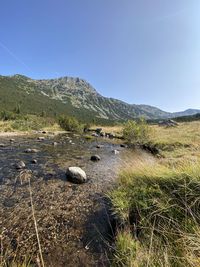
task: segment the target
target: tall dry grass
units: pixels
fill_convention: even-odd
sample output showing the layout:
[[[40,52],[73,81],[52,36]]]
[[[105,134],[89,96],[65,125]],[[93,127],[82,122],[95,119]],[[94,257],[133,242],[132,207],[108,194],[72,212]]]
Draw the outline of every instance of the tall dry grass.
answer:
[[[154,147],[154,146],[159,150],[161,155],[171,162],[176,162],[183,158],[192,161],[200,158],[200,121],[195,121],[191,122],[180,123],[177,127],[161,127],[157,125],[150,125],[151,130],[148,142]],[[110,132],[114,133],[118,135],[123,135],[123,125],[116,125],[118,126],[105,127],[97,126],[103,129],[104,132]]]
[[[116,239],[115,255],[113,264],[114,266],[141,267],[145,266],[158,267],[162,266],[165,267],[188,267],[200,267],[200,164],[184,162],[175,168],[171,168],[155,163],[141,162],[134,166],[130,163],[128,168],[124,169],[120,174],[118,186],[109,194],[114,208],[113,213],[120,219],[121,223]]]

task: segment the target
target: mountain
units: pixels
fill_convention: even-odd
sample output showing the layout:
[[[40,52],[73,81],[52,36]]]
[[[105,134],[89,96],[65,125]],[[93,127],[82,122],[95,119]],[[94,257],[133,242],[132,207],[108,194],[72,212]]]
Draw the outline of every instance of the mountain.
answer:
[[[106,98],[101,95],[86,81],[80,78],[64,77],[53,79],[49,79],[35,80],[25,76],[17,74],[13,76],[0,76],[0,110],[6,110],[13,111],[18,106],[20,106],[20,112],[25,113],[40,114],[45,112],[48,116],[54,116],[62,114],[67,114],[77,116],[77,117],[86,121],[91,121],[92,119],[103,120],[124,120],[136,118],[142,116],[148,119],[153,119],[173,117],[181,116],[200,112],[199,110],[189,110],[178,113],[171,113],[163,111],[155,107],[143,105],[128,104],[122,101],[112,98]]]
[[[188,109],[186,110],[181,112],[177,112],[173,113],[173,117],[177,117],[188,116],[192,116],[196,114],[200,113],[200,110],[196,109]]]
[[[200,113],[197,113],[193,115],[187,115],[173,118],[178,122],[184,122],[199,121],[200,119]]]

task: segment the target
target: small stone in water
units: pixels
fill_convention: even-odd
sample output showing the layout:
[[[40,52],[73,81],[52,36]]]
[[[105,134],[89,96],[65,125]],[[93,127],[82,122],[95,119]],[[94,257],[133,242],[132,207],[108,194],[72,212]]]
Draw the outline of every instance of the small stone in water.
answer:
[[[79,167],[69,167],[67,170],[66,175],[69,180],[69,181],[80,184],[83,183],[85,183],[87,181],[87,177],[85,172]]]
[[[124,144],[120,144],[120,147],[126,148],[128,146]]]
[[[37,164],[37,160],[35,159],[34,159],[30,162],[33,164]]]
[[[29,148],[25,150],[25,153],[36,153],[40,151],[36,149],[31,149]]]
[[[94,137],[98,137],[100,136],[96,133],[92,133],[92,136]]]
[[[15,169],[21,169],[25,168],[25,163],[23,161],[19,161],[21,162],[16,163],[15,167],[17,168]]]
[[[96,155],[92,155],[94,156],[91,156],[91,160],[93,161],[97,161],[101,160],[100,156]]]
[[[59,144],[57,142],[53,142],[53,145],[56,146]]]
[[[36,138],[40,141],[42,141],[46,139],[43,137],[40,137]]]
[[[103,148],[105,146],[101,145],[97,145],[96,148]]]
[[[0,142],[0,147],[5,147],[5,144],[1,143]]]

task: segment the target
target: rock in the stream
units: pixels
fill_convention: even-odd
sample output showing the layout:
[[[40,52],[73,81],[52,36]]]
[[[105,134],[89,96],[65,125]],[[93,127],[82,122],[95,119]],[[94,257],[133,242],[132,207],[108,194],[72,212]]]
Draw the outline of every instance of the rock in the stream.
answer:
[[[94,155],[92,156],[91,157],[91,161],[97,161],[101,160],[100,156],[98,155]]]
[[[100,135],[101,137],[105,137],[106,136],[105,132],[101,132]]]
[[[5,147],[6,145],[2,143],[0,143],[0,147]]]
[[[40,151],[36,149],[31,149],[29,148],[25,150],[25,153],[38,153]]]
[[[119,152],[120,151],[116,150],[111,151],[116,155],[117,154],[119,154]]]
[[[52,146],[57,146],[59,144],[56,142],[51,143],[54,145]]]
[[[15,142],[15,139],[10,139],[11,144],[12,143]]]
[[[127,148],[127,145],[123,144],[120,144],[120,147],[125,148]]]
[[[27,153],[31,153],[31,149],[27,149],[23,152]]]
[[[97,145],[96,148],[103,148],[105,146],[101,145]]]
[[[32,159],[31,162],[33,164],[37,164],[37,160],[36,159]]]
[[[38,141],[44,141],[45,139],[45,137],[38,137],[38,139],[37,137]]]
[[[85,172],[79,167],[69,167],[66,172],[67,179],[72,182],[75,183],[82,184],[80,183],[85,183],[87,181],[87,177]]]
[[[98,137],[100,136],[96,133],[92,133],[92,136],[94,137]]]
[[[114,133],[109,133],[109,138],[112,139],[116,137]]]
[[[15,164],[16,169],[19,169],[17,170],[25,168],[25,163],[23,161],[19,161],[19,162]]]

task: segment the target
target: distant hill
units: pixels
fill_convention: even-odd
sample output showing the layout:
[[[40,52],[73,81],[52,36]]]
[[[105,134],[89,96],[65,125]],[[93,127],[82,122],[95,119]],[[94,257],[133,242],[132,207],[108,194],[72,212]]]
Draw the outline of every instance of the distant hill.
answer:
[[[193,115],[185,116],[175,117],[174,120],[176,120],[178,122],[185,122],[196,121],[200,120],[200,113],[197,113]]]
[[[174,118],[175,117],[190,116],[200,113],[200,110],[196,109],[188,109],[186,110],[181,112],[177,112],[173,113]]]
[[[192,115],[200,112],[200,110],[195,110],[189,109],[183,112],[175,113],[166,112],[154,107],[146,105],[132,105],[116,99],[103,97],[86,81],[80,78],[64,77],[54,79],[34,80],[28,77],[21,75],[15,75],[13,76],[0,76],[0,110],[6,110],[13,111],[16,106],[19,106],[22,113],[40,114],[45,113],[50,116],[55,116],[63,114],[73,115],[85,121],[91,121],[92,119],[103,120],[116,120],[120,121],[130,119],[137,118],[142,116],[148,119],[154,119]]]

